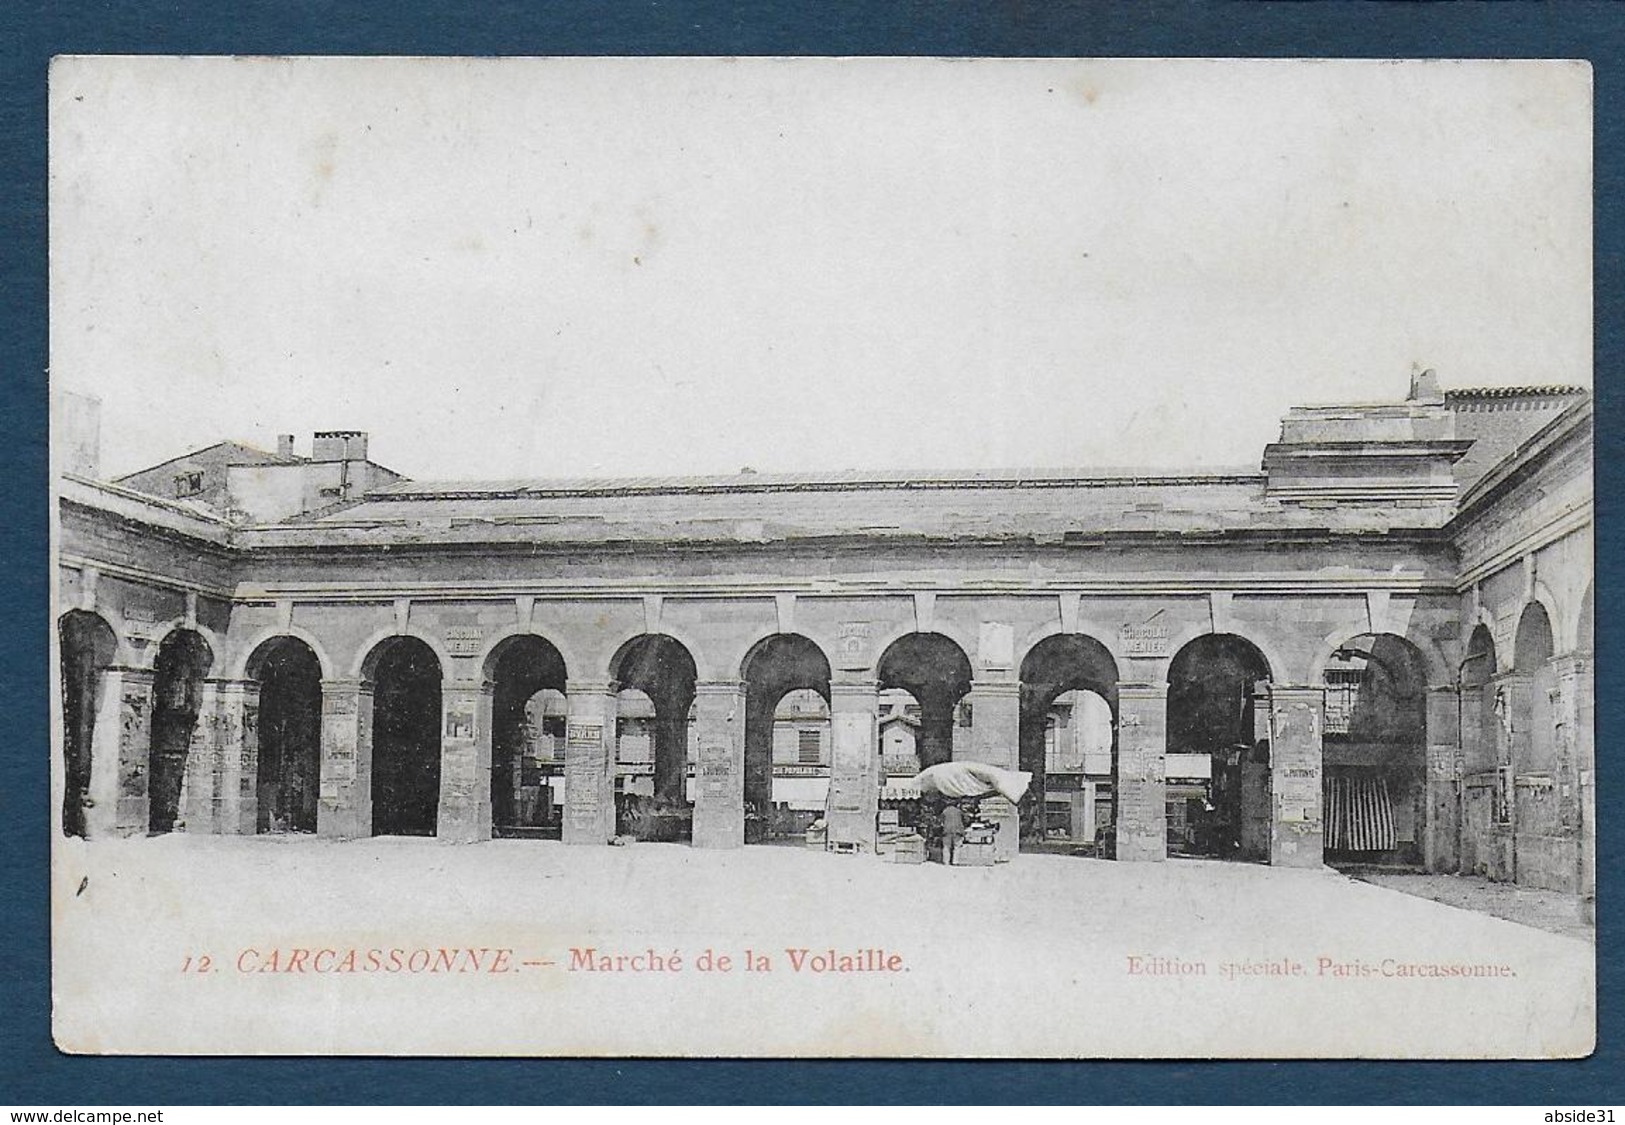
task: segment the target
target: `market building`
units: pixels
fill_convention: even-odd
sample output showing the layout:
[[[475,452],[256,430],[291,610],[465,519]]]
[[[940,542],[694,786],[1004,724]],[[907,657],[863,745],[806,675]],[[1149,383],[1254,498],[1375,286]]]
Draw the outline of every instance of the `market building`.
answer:
[[[964,758],[1033,772],[1029,798],[991,811],[1031,846],[1093,845],[1125,862],[1197,854],[1296,866],[1351,862],[1468,872],[1588,896],[1594,885],[1592,403],[1572,386],[1440,391],[1429,372],[1404,401],[1292,408],[1256,469],[1228,472],[837,473],[471,483],[415,482],[368,460],[365,433],[318,433],[307,455],[221,443],[116,481],[98,480],[82,411],[58,435],[72,459],[59,479],[58,630],[62,694],[60,821],[68,834],[315,832],[334,839],[403,832],[460,841],[533,834],[601,845],[620,832],[722,848],[795,834],[822,813],[832,844],[872,847],[880,792],[924,765]]]

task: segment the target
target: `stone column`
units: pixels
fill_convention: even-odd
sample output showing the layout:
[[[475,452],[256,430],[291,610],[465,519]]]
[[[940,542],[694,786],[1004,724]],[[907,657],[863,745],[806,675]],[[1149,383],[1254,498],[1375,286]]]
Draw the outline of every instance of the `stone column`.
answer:
[[[1020,740],[1020,681],[994,680],[976,680],[968,697],[972,708],[972,724],[968,759],[1010,770],[1018,769]],[[1019,850],[1020,826],[1016,806],[1005,798],[994,796],[981,800],[981,815],[998,825],[994,855],[996,862],[1010,861]]]
[[[1487,801],[1494,777],[1495,759],[1493,716],[1489,711],[1494,689],[1482,684],[1461,686],[1459,694],[1461,766],[1458,807],[1459,871],[1464,874],[1484,874],[1485,859],[1490,849]]]
[[[372,735],[373,703],[372,684],[358,679],[322,680],[321,754],[318,814],[318,836],[344,840],[371,836],[372,830]]]
[[[1527,674],[1512,673],[1497,677],[1492,684],[1500,702],[1495,726],[1498,769],[1496,780],[1500,815],[1495,822],[1490,877],[1495,880],[1516,882],[1518,877],[1518,836],[1520,829],[1520,813],[1517,780],[1519,774],[1527,771],[1530,758],[1530,732],[1532,680]]]
[[[826,808],[829,845],[852,846],[872,854],[876,844],[881,765],[878,742],[878,684],[873,680],[839,679],[831,680],[831,773]]]
[[[695,703],[697,755],[692,840],[695,847],[718,848],[743,847],[744,838],[745,727],[746,701],[745,685],[739,681],[702,681],[696,685]]]
[[[1267,692],[1269,711],[1272,820],[1270,838],[1270,864],[1278,866],[1318,868],[1324,863],[1323,746],[1325,690],[1319,686],[1295,687],[1272,685]]]
[[[217,680],[205,682],[201,709],[191,752],[197,754],[202,747],[218,765],[215,771],[216,782],[208,830],[223,834],[252,835],[258,831],[258,718],[261,686],[257,681]],[[188,831],[204,830],[188,822]]]
[[[1460,687],[1459,693],[1460,721],[1459,729],[1461,753],[1464,775],[1493,769],[1495,763],[1494,736],[1489,724],[1489,702],[1485,695],[1493,690],[1482,685]]]
[[[102,670],[92,741],[88,808],[86,812],[87,837],[144,835],[149,828],[148,781],[154,675],[150,670],[114,665]]]
[[[568,711],[565,763],[562,839],[567,844],[604,845],[615,835],[614,774],[617,712],[616,683],[601,681],[572,681],[567,685]]]
[[[1572,656],[1557,657],[1549,666],[1551,683],[1549,714],[1553,729],[1554,752],[1552,773],[1557,795],[1557,833],[1572,851],[1572,860],[1566,872],[1556,873],[1553,881],[1583,897],[1583,868],[1587,846],[1585,835],[1589,822],[1583,815],[1578,741],[1580,681],[1584,678],[1583,664]]]
[[[1115,764],[1115,807],[1116,859],[1123,861],[1161,861],[1167,858],[1166,787],[1166,764],[1167,684],[1118,684],[1118,746]]]
[[[1422,840],[1424,864],[1429,872],[1456,873],[1460,870],[1460,820],[1464,754],[1462,743],[1462,716],[1458,690],[1450,686],[1431,687],[1427,692],[1426,809]]]
[[[1020,683],[1015,681],[993,680],[976,680],[967,698],[972,706],[972,723],[969,751],[962,747],[956,756],[1011,770],[1018,769],[1020,722]]]
[[[1580,897],[1580,915],[1583,921],[1595,924],[1595,864],[1596,834],[1594,720],[1594,663],[1588,657],[1575,661],[1576,680],[1574,684],[1575,714],[1574,756],[1579,800],[1579,816],[1578,833],[1579,847],[1578,874]]]
[[[440,787],[436,837],[445,842],[466,843],[489,840],[492,833],[491,787],[492,783],[492,684],[471,680],[446,680],[442,687],[442,725]]]
[[[1489,687],[1492,694],[1492,715],[1495,720],[1493,729],[1494,759],[1498,766],[1510,765],[1521,769],[1525,756],[1519,749],[1521,742],[1526,736],[1526,731],[1518,729],[1526,725],[1517,720],[1527,714],[1529,691],[1529,677],[1520,674],[1508,673],[1495,678]]]
[[[196,834],[214,834],[230,831],[222,826],[221,805],[224,789],[223,766],[227,748],[223,743],[220,684],[230,681],[204,680],[199,689],[199,706],[190,733],[184,761],[174,831]]]

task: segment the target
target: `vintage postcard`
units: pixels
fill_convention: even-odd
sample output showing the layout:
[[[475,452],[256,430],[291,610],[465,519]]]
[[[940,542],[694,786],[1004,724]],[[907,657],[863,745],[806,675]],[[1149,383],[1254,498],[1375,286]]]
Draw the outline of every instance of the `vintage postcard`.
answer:
[[[61,57],[49,75],[53,540],[53,990],[55,1041],[70,1053],[662,1056],[1563,1058],[1589,1054],[1595,1038],[1590,66],[1566,61]]]

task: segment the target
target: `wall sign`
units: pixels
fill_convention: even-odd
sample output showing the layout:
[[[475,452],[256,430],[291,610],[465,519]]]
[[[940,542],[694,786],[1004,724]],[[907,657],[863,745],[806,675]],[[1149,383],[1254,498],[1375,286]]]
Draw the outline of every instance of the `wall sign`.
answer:
[[[448,708],[445,714],[444,738],[453,741],[473,741],[476,736],[476,717],[473,708]]]
[[[445,631],[448,652],[454,656],[477,656],[481,650],[483,642],[483,631],[476,625],[448,625]]]
[[[1120,644],[1123,652],[1128,658],[1149,659],[1163,658],[1169,656],[1170,632],[1167,626],[1159,624],[1123,625],[1120,631]]]
[[[1014,661],[1014,629],[1008,624],[993,622],[984,622],[980,628],[978,643],[978,657],[983,669],[1000,670],[1012,668]]]
[[[719,744],[709,744],[701,747],[698,765],[699,788],[702,795],[716,797],[727,797],[732,787],[733,775],[733,756],[729,747]]]
[[[845,668],[857,668],[866,667],[870,662],[870,652],[872,640],[872,622],[845,622],[841,624],[839,637],[841,666]]]
[[[598,752],[602,747],[604,726],[600,723],[579,722],[571,721],[567,728],[567,753],[571,751],[584,752]]]

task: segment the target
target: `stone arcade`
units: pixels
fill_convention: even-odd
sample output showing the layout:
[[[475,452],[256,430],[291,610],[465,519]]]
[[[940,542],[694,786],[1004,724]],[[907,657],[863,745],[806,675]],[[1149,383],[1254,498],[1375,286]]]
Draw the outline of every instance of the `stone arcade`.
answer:
[[[827,806],[832,844],[874,846],[884,692],[909,692],[920,764],[958,756],[1035,771],[1038,815],[1045,816],[1045,716],[1066,692],[1094,693],[1110,708],[1110,772],[1092,779],[1119,861],[1163,860],[1182,808],[1173,763],[1202,762],[1211,853],[1303,867],[1345,857],[1469,873],[1591,896],[1593,872],[1591,397],[1581,389],[1552,387],[1441,392],[1423,375],[1405,402],[1292,408],[1256,472],[863,473],[444,484],[411,482],[367,459],[365,434],[318,434],[310,458],[223,443],[111,483],[82,461],[61,476],[57,627],[62,671],[61,826],[69,834],[313,832],[339,839],[396,832],[475,842],[518,819],[534,792],[516,784],[540,736],[556,749],[559,829],[565,842],[604,844],[616,831],[616,745],[636,697],[655,798],[682,811],[695,847],[743,845],[749,806],[772,799],[772,726],[779,701],[798,691],[828,708]]]

